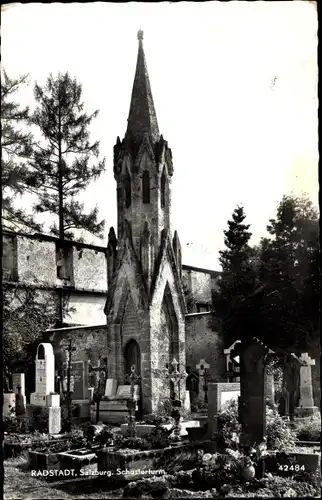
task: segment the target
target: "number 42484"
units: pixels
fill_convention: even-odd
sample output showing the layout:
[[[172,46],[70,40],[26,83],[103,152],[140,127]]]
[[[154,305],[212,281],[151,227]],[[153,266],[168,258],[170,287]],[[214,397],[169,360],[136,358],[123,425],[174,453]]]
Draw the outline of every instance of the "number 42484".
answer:
[[[303,465],[300,466],[299,464],[294,465],[290,465],[284,464],[278,466],[278,470],[283,471],[305,471],[305,466]]]

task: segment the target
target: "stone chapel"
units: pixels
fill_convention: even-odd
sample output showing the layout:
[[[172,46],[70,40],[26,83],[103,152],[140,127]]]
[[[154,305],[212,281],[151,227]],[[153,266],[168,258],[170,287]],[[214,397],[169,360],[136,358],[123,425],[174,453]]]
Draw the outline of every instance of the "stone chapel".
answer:
[[[122,384],[133,363],[136,367],[136,373],[142,377],[141,390],[143,412],[155,412],[161,399],[170,397],[170,385],[166,373],[166,368],[172,369],[171,364],[174,357],[178,362],[178,367],[181,372],[185,370],[185,323],[186,305],[181,280],[181,248],[177,231],[172,232],[171,221],[171,182],[173,171],[172,154],[167,142],[160,134],[151,89],[143,45],[143,33],[140,29],[138,33],[138,55],[126,132],[123,141],[118,136],[114,151],[114,174],[117,188],[118,234],[118,249],[111,240],[108,248],[110,257],[109,292],[105,308],[109,351],[108,366],[109,377],[116,379]],[[181,384],[179,397],[183,402],[185,395],[185,379]]]

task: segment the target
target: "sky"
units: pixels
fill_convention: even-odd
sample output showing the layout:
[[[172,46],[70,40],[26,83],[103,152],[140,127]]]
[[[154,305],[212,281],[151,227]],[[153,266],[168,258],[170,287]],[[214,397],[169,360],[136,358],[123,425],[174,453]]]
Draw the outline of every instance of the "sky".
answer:
[[[173,154],[174,172],[172,184],[172,228],[178,230],[182,246],[184,264],[219,270],[218,253],[224,246],[223,233],[235,207],[242,203],[253,234],[251,242],[256,244],[265,233],[267,222],[275,213],[277,204],[284,194],[306,192],[315,204],[318,199],[317,13],[312,2],[295,1],[261,2],[209,2],[149,3],[126,3],[16,4],[2,13],[2,65],[11,78],[28,72],[30,84],[15,97],[24,105],[33,105],[32,89],[34,81],[44,85],[49,74],[67,71],[82,84],[85,107],[88,113],[98,109],[100,113],[91,128],[91,139],[100,141],[101,155],[106,157],[106,173],[82,195],[86,208],[98,203],[101,218],[106,219],[106,237],[104,241],[91,238],[87,242],[105,245],[109,226],[116,226],[116,185],[113,173],[113,148],[117,137],[125,134],[138,49],[137,32],[140,27],[144,32],[144,47],[160,132],[168,142]]]

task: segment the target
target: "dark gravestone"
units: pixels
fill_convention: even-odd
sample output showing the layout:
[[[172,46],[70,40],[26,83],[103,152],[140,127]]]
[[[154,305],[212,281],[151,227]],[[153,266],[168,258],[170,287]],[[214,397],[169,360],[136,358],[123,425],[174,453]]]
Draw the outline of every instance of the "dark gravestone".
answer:
[[[87,367],[85,361],[76,361],[71,363],[71,374],[73,378],[74,384],[73,392],[72,397],[73,400],[82,400],[88,398],[88,386]]]
[[[287,393],[288,397],[288,408],[286,408],[286,414],[289,416],[290,420],[294,420],[295,409],[297,405],[299,400],[300,374],[301,362],[295,354],[288,354],[285,359],[284,367],[283,372],[283,390]]]
[[[268,348],[255,337],[251,341],[240,346],[240,389],[239,414],[242,431],[241,440],[241,444],[245,446],[252,446],[256,443],[261,443],[266,434],[266,414],[265,391],[265,358],[268,352]]]

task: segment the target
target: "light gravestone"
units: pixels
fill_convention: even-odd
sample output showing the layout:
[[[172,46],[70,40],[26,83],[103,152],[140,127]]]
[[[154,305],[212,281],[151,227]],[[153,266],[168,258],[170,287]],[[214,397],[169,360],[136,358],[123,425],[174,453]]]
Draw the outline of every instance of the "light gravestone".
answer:
[[[30,403],[27,407],[28,416],[30,420],[34,419],[35,414],[38,414],[39,422],[43,423],[47,422],[47,429],[49,434],[58,434],[61,429],[61,417],[60,398],[59,394],[55,394],[55,358],[52,345],[49,343],[42,343],[38,345],[35,363],[36,363],[36,388],[35,392],[31,394]]]
[[[117,388],[118,383],[116,379],[107,379],[106,381],[105,392],[105,396],[108,398],[113,398],[116,396]]]
[[[302,353],[299,359],[301,361],[302,365],[300,369],[300,397],[299,406],[296,410],[296,415],[300,417],[305,417],[319,412],[318,407],[314,406],[311,367],[315,365],[315,360],[311,358],[307,353]]]
[[[205,401],[206,394],[205,390],[206,380],[206,370],[211,366],[203,359],[202,358],[196,366],[197,371],[198,369],[199,379],[199,388],[198,399],[200,403],[204,403]]]

